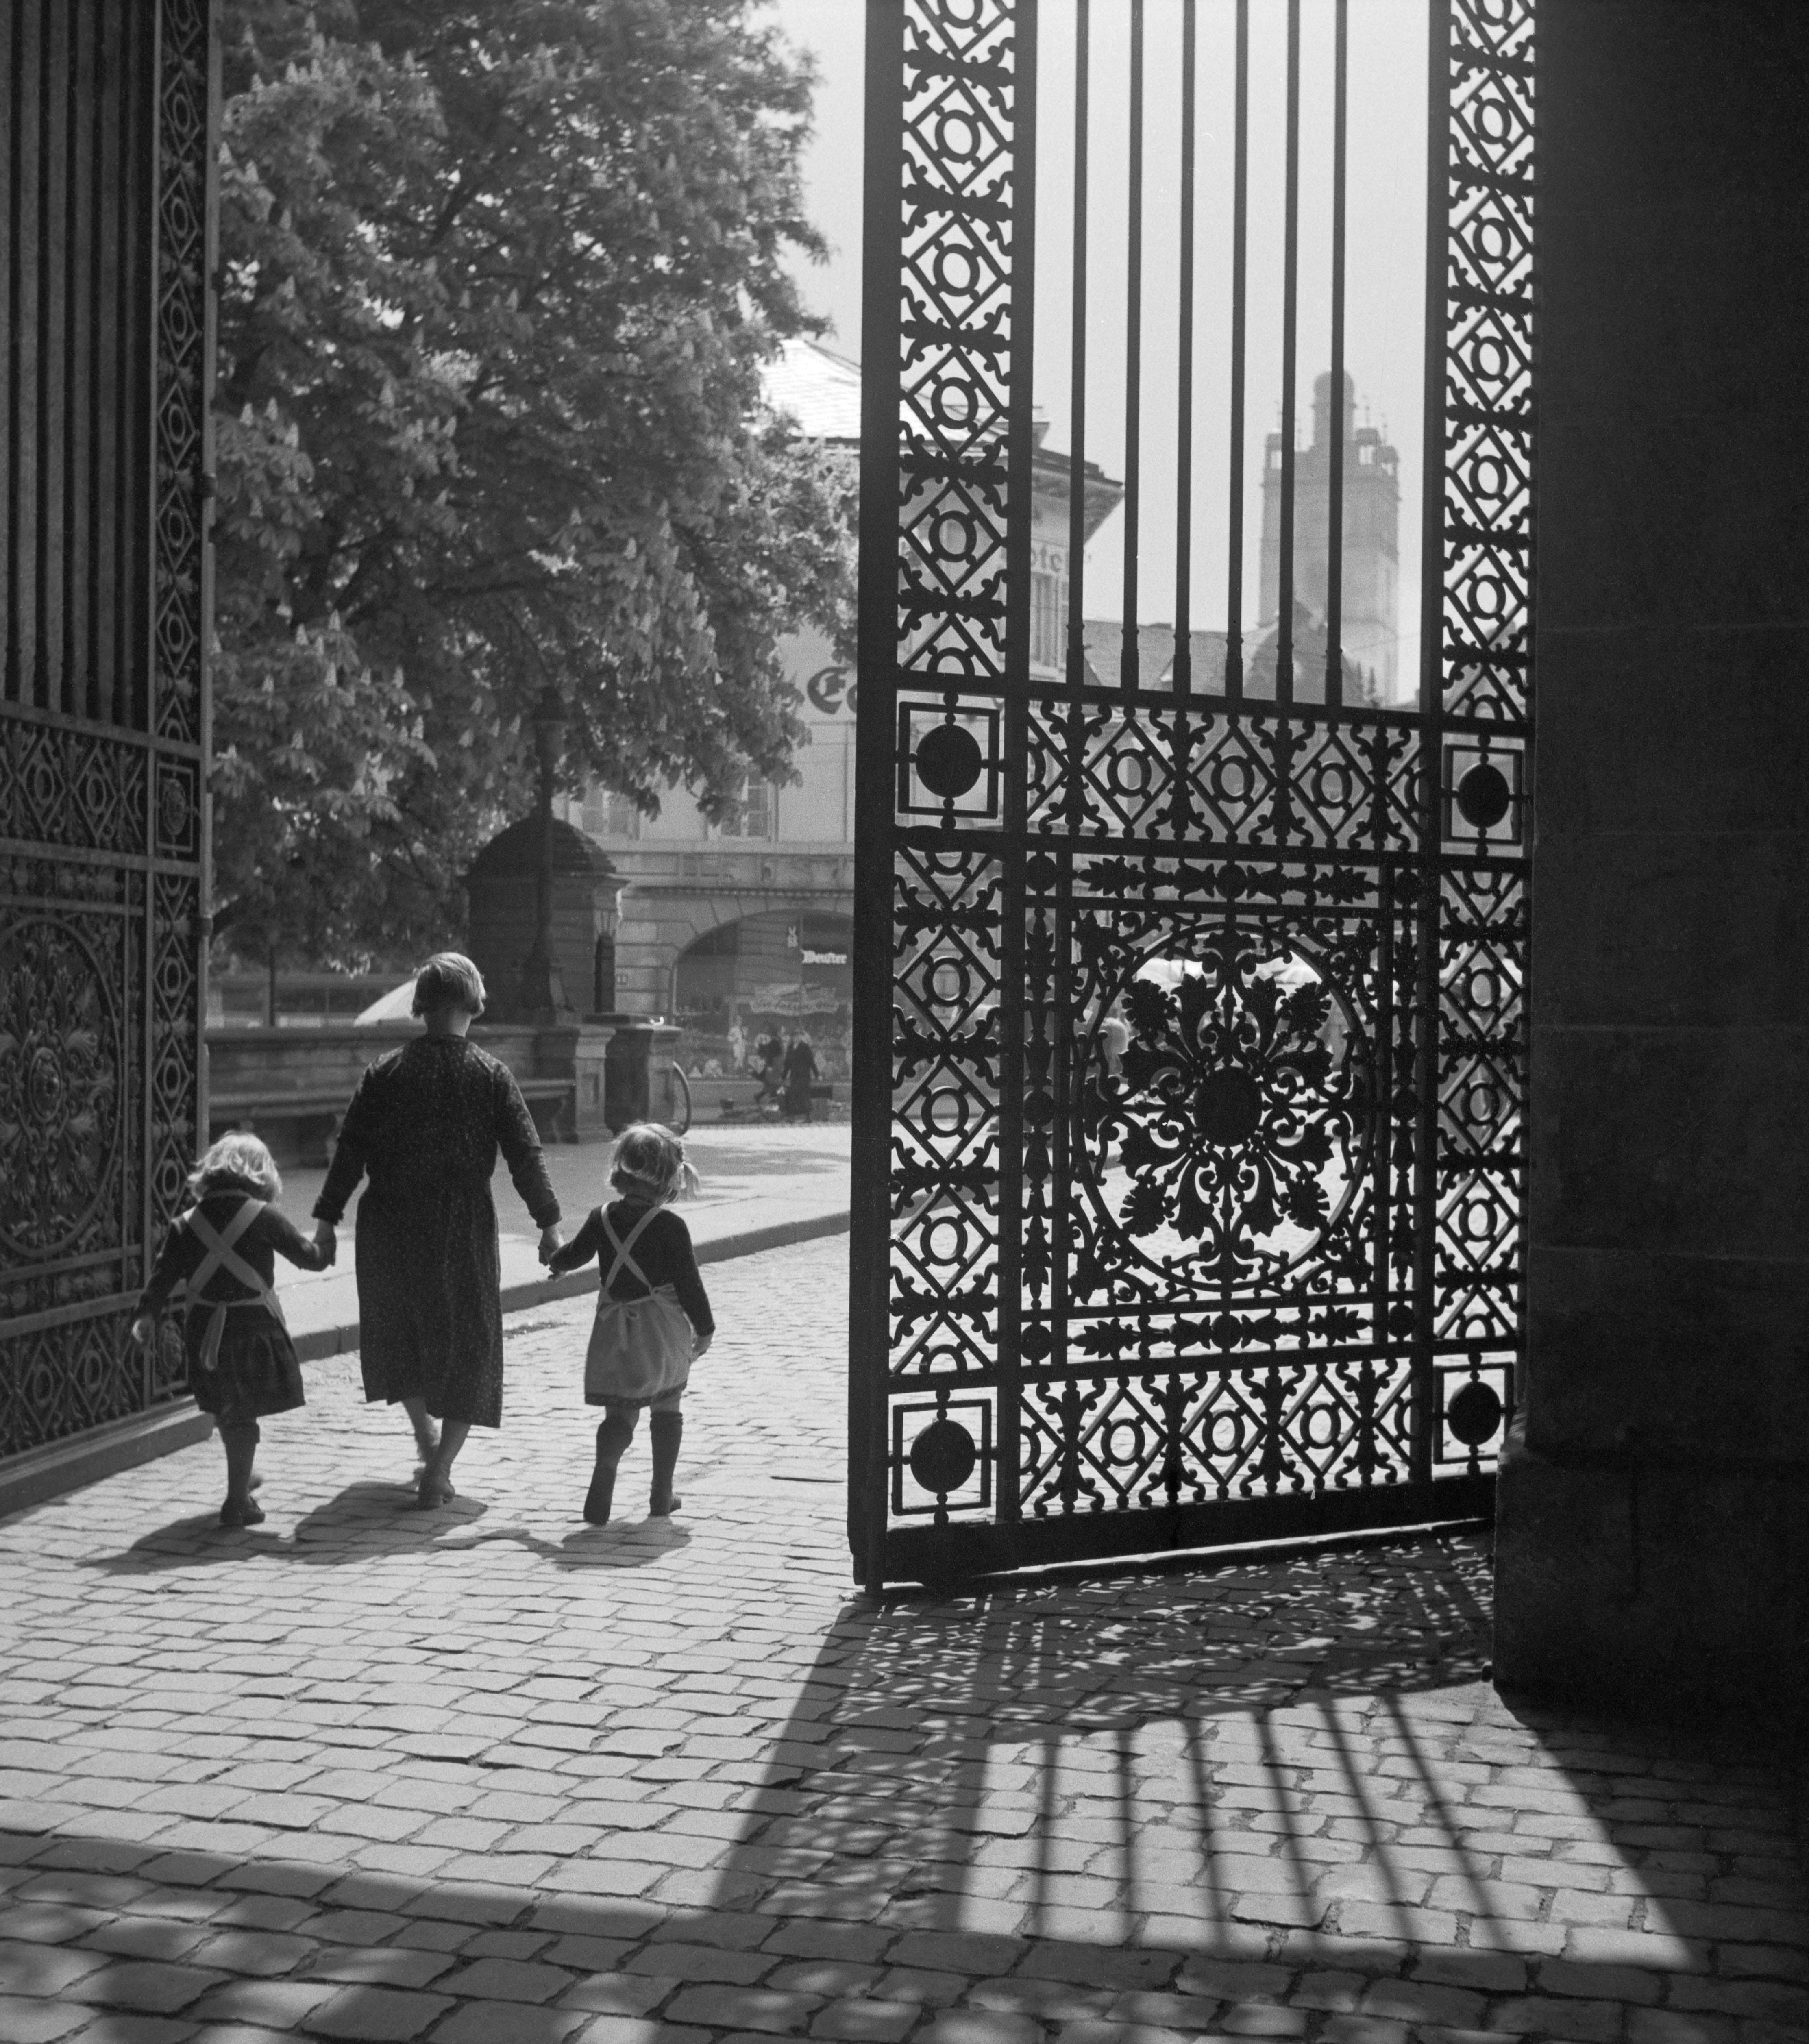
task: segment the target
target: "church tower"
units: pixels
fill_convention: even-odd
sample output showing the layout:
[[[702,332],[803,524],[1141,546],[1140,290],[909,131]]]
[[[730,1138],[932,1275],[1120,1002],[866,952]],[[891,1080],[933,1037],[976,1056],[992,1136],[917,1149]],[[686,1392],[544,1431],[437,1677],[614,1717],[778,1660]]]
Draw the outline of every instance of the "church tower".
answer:
[[[1358,668],[1373,674],[1381,701],[1395,701],[1400,659],[1397,609],[1399,494],[1397,453],[1373,427],[1354,429],[1354,380],[1346,373],[1339,427],[1343,439],[1343,559],[1341,634],[1345,656]],[[1313,442],[1296,455],[1295,474],[1295,595],[1321,623],[1326,615],[1330,464],[1332,444],[1332,378],[1326,372],[1315,379]],[[1275,432],[1266,440],[1260,576],[1261,629],[1273,628],[1279,613],[1281,436]]]

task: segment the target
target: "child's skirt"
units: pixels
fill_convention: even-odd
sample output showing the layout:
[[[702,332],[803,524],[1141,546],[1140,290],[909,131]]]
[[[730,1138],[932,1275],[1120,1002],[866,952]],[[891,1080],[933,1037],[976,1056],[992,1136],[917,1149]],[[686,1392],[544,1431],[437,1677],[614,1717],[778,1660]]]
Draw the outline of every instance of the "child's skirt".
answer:
[[[299,1364],[291,1338],[283,1322],[259,1298],[237,1303],[194,1302],[186,1312],[184,1331],[190,1389],[200,1409],[214,1415],[222,1427],[248,1425],[257,1419],[304,1406],[305,1395]]]

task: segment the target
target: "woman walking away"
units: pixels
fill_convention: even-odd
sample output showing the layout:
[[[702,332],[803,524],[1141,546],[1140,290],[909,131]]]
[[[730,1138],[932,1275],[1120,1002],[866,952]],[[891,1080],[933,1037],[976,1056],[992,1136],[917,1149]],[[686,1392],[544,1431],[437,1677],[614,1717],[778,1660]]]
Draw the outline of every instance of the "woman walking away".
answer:
[[[681,1507],[672,1486],[683,1430],[682,1401],[691,1364],[710,1347],[715,1324],[683,1220],[666,1209],[681,1189],[694,1192],[697,1181],[678,1139],[662,1127],[639,1124],[624,1131],[616,1146],[609,1179],[620,1197],[590,1213],[573,1242],[549,1258],[555,1273],[577,1269],[597,1255],[602,1267],[597,1316],[586,1361],[586,1401],[605,1408],[596,1437],[596,1462],[582,1515],[593,1525],[609,1523],[618,1463],[634,1435],[640,1408],[649,1408],[652,1472],[649,1516],[666,1516]]]
[[[516,1188],[541,1231],[542,1261],[559,1246],[559,1206],[547,1177],[537,1132],[517,1083],[503,1063],[468,1041],[467,1031],[484,1008],[485,986],[474,964],[459,953],[433,956],[417,974],[413,1009],[425,1022],[424,1034],[367,1067],[347,1111],[327,1179],[315,1206],[317,1243],[332,1251],[336,1225],[363,1174],[371,1175],[359,1208],[355,1247],[365,1399],[402,1404],[412,1423],[422,1460],[417,1503],[430,1509],[455,1495],[449,1473],[470,1427],[501,1425],[503,1366],[497,1219],[490,1185],[500,1147]]]
[[[306,1240],[274,1204],[281,1193],[281,1180],[267,1147],[253,1135],[235,1132],[213,1145],[187,1180],[196,1203],[173,1223],[133,1320],[132,1335],[142,1346],[151,1340],[159,1312],[179,1283],[186,1284],[185,1346],[190,1387],[201,1410],[215,1414],[227,1460],[228,1492],[219,1516],[221,1526],[236,1528],[261,1523],[265,1516],[251,1495],[259,1418],[302,1407],[305,1400],[298,1360],[274,1287],[275,1254],[310,1271],[327,1267],[332,1256]]]

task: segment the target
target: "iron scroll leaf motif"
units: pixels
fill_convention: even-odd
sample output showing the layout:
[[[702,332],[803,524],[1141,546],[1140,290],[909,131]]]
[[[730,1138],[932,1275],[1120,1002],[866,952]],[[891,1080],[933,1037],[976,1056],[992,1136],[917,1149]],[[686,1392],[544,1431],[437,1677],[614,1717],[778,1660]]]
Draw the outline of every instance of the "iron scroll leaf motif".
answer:
[[[1170,1280],[1183,1274],[1227,1289],[1277,1278],[1309,1255],[1352,1201],[1363,1175],[1368,1145],[1367,1062],[1353,1012],[1300,953],[1245,924],[1209,925],[1191,945],[1144,960],[1118,996],[1128,1039],[1120,1053],[1109,1047],[1110,1016],[1094,1032],[1095,1056],[1081,1095],[1088,1160],[1096,1187],[1115,1186],[1106,1208],[1146,1259]]]
[[[111,1190],[121,1140],[121,1031],[108,984],[113,977],[73,927],[47,916],[13,921],[0,939],[0,1247],[18,1262],[40,1262],[77,1244]]]

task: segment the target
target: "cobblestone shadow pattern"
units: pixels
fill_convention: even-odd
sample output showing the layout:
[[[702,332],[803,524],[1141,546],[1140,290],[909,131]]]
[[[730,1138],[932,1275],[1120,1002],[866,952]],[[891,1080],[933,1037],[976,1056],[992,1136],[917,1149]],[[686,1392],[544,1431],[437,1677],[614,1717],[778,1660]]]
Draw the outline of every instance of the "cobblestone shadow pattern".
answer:
[[[709,1276],[724,1328],[693,1397],[678,1521],[591,1531],[578,1521],[592,1418],[575,1397],[586,1308],[578,1300],[512,1322],[509,1427],[468,1454],[456,1512],[408,1511],[406,1431],[360,1405],[348,1362],[312,1367],[309,1413],[271,1426],[266,1527],[222,1535],[209,1523],[218,1450],[212,1443],[0,1525],[7,1596],[0,1701],[0,2039],[328,2037],[689,2044],[789,2033],[871,2044],[1157,2044],[1170,2037],[1266,2036],[1344,2044],[1527,2037],[1611,2044],[1774,2044],[1809,2034],[1809,1915],[1778,1765],[1765,1755],[1509,1708],[1485,1683],[1487,1555],[1473,1539],[1003,1587],[975,1599],[866,1607],[849,1596],[840,1489],[842,1242],[718,1266]]]

